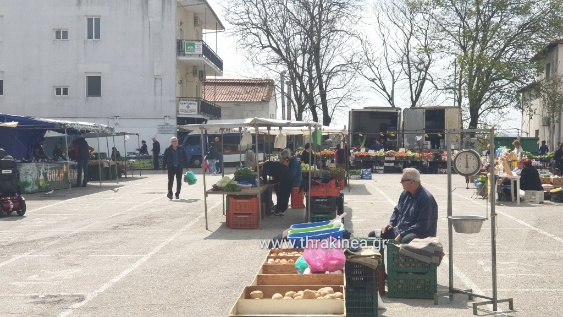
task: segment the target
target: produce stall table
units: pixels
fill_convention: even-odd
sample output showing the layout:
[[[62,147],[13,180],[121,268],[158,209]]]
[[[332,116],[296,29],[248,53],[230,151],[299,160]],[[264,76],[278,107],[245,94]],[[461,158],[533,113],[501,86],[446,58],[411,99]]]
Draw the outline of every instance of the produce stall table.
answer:
[[[242,196],[256,196],[258,199],[259,228],[262,229],[261,225],[262,215],[262,195],[264,191],[269,190],[270,185],[262,185],[258,187],[248,188],[244,188],[237,192],[223,191],[215,191],[212,189],[206,191],[205,193],[206,197],[211,194],[214,195],[219,195]],[[207,214],[207,206],[205,206],[205,211]]]

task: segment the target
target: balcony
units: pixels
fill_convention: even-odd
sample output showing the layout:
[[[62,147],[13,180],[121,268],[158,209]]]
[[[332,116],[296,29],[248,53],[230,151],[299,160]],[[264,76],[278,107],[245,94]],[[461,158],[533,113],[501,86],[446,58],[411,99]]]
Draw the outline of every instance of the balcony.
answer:
[[[223,76],[223,61],[203,40],[177,40],[177,57],[178,61],[186,63],[189,66],[196,66],[201,70],[205,70],[205,76]]]
[[[213,103],[201,98],[179,97],[177,99],[177,109],[178,117],[201,117],[209,119],[221,119],[221,108]]]

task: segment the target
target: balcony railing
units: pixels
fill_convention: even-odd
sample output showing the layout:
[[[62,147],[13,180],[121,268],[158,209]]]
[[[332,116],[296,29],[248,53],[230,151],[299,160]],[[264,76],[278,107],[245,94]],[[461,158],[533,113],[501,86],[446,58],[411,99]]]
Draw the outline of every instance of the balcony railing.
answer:
[[[177,56],[196,57],[201,57],[205,59],[209,62],[214,65],[223,73],[223,61],[204,41],[200,40],[177,40]]]
[[[195,115],[197,114],[202,115],[211,119],[221,119],[221,108],[213,103],[201,98],[179,97],[177,99],[178,115]]]

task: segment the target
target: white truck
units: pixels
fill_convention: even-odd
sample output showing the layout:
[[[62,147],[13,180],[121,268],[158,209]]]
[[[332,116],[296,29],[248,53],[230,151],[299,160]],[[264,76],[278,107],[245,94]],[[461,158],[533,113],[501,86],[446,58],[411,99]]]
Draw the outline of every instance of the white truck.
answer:
[[[350,143],[351,147],[365,138],[365,147],[370,148],[374,143],[376,139],[384,144],[386,150],[394,150],[401,146],[400,130],[401,116],[401,109],[390,107],[366,107],[362,109],[352,109],[349,113],[349,129]]]

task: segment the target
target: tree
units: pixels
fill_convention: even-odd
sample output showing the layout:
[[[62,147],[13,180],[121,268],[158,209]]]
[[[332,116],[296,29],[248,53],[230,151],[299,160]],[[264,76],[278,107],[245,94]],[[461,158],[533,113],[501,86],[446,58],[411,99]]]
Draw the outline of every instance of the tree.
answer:
[[[322,125],[329,125],[335,110],[351,100],[352,64],[353,52],[351,43],[355,38],[350,35],[350,26],[355,24],[356,12],[360,12],[354,0],[230,0],[225,18],[234,26],[232,32],[240,38],[239,45],[247,51],[249,56],[254,63],[272,69],[286,69],[291,88],[290,97],[296,120],[302,120],[304,111],[310,111],[313,121],[319,122],[318,109],[322,114]]]
[[[533,77],[533,68],[528,59],[553,38],[558,38],[562,33],[563,19],[560,13],[563,9],[563,0],[532,1],[524,0],[420,0],[421,3],[431,8],[430,13],[432,17],[434,30],[440,34],[442,52],[448,56],[454,56],[459,67],[456,71],[458,80],[457,88],[463,98],[463,105],[469,114],[469,128],[477,128],[480,117],[492,111],[501,111],[509,107],[517,107],[515,90]],[[450,89],[456,90],[456,85]]]
[[[416,3],[409,0],[387,1],[377,2],[374,7],[376,24],[375,38],[372,32],[362,40],[362,59],[359,65],[359,74],[371,83],[374,90],[392,107],[397,107],[404,100],[408,100],[408,107],[415,107],[433,100],[432,94],[429,88],[431,79],[430,69],[435,60],[436,39],[431,34],[431,19],[422,3]],[[401,90],[407,94],[402,98]],[[377,46],[372,43],[379,42]],[[396,95],[399,89],[399,96]]]

